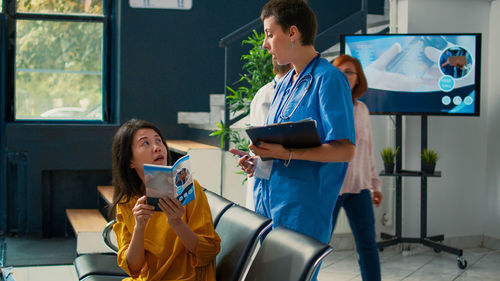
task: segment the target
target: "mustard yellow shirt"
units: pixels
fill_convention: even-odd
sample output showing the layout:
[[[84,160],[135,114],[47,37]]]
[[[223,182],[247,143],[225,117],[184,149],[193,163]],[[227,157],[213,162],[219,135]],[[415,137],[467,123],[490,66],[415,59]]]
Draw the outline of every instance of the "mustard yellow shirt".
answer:
[[[174,231],[167,222],[167,218],[165,212],[156,212],[146,225],[144,242],[145,254],[145,263],[137,275],[132,275],[127,264],[126,255],[132,236],[135,224],[135,220],[132,210],[139,196],[132,198],[129,202],[117,204],[117,222],[113,228],[117,237],[119,250],[117,256],[118,264],[130,277],[123,280],[158,280],[215,281],[215,272],[216,256],[220,250],[220,238],[215,231],[209,206],[206,196],[198,182],[194,180],[195,199],[185,206],[185,212],[182,218],[198,237],[197,247],[195,253],[189,252]]]

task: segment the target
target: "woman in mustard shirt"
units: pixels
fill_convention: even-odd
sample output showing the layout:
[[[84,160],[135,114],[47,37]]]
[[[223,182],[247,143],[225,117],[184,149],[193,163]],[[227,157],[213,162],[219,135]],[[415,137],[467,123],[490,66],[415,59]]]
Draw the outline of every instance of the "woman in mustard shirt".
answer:
[[[166,142],[159,129],[154,125],[146,121],[132,119],[122,125],[115,134],[112,147],[113,175],[113,183],[115,187],[114,201],[112,207],[116,212],[116,223],[113,228],[117,237],[119,249],[117,257],[119,266],[131,277],[123,280],[199,280],[208,281],[215,280],[215,268],[216,256],[220,249],[220,239],[214,229],[210,209],[205,195],[198,182],[194,181],[196,199],[184,206],[176,199],[163,198],[158,201],[161,212],[154,211],[154,207],[147,204],[145,193],[143,165],[148,164],[167,165],[168,153]]]

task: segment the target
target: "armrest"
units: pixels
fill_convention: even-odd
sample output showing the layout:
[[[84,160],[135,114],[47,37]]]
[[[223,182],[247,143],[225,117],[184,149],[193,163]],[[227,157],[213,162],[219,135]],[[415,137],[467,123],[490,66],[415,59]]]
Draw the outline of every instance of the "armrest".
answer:
[[[116,220],[112,220],[108,222],[103,230],[102,235],[104,242],[112,251],[116,253],[118,252],[118,248],[111,240],[111,231],[113,230],[113,226],[116,222]]]

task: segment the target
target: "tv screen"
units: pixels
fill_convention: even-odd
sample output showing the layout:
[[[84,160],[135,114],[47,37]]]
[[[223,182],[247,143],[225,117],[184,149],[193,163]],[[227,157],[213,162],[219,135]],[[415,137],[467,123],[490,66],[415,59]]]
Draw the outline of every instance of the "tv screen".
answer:
[[[353,56],[359,60],[365,73],[369,88],[361,100],[366,103],[372,114],[444,115],[479,116],[480,80],[480,64],[481,34],[386,34],[384,35],[341,35],[341,53]]]

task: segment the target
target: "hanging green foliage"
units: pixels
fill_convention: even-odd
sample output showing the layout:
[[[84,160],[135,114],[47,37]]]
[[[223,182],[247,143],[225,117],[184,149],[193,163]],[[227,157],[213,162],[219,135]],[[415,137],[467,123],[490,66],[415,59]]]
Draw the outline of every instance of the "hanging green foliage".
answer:
[[[231,94],[227,95],[226,103],[229,109],[232,113],[242,112],[242,114],[248,115],[250,110],[250,104],[258,90],[266,84],[270,82],[274,77],[272,62],[272,57],[262,46],[265,37],[265,33],[259,33],[253,29],[253,35],[242,41],[242,45],[247,44],[252,46],[248,54],[242,55],[241,59],[244,63],[242,68],[245,72],[241,77],[237,84],[245,84],[235,89],[229,86],[226,87]],[[238,150],[248,151],[249,141],[243,137],[236,131],[232,130],[221,121],[217,123],[217,128],[209,136],[219,136],[221,139],[221,147],[224,148],[224,138],[228,137],[230,142],[234,144]]]

